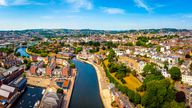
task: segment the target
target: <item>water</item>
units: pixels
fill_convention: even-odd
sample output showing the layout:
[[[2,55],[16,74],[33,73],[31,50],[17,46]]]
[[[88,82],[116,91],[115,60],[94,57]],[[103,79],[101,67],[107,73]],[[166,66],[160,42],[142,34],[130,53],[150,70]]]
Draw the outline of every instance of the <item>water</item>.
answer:
[[[78,71],[72,96],[69,108],[104,108],[104,107],[101,100],[99,90],[98,82],[96,72],[94,67],[93,66],[86,63],[81,62],[77,60],[73,59],[72,62],[75,63],[77,70]]]
[[[18,48],[16,52],[16,53],[19,52],[20,52],[20,55],[28,58],[31,56],[26,52],[26,48],[22,47],[20,48]]]
[[[57,85],[62,88],[63,86],[63,82],[57,82]]]
[[[28,86],[25,91],[18,99],[13,105],[12,108],[33,108],[34,104],[35,106],[36,101],[41,100],[42,96],[43,96],[42,94],[43,88],[37,87],[32,87]]]

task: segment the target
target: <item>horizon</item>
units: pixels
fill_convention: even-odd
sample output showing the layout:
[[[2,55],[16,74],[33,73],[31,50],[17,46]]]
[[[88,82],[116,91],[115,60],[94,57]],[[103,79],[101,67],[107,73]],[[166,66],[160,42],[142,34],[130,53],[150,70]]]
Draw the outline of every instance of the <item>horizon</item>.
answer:
[[[144,29],[146,28],[142,29],[123,29],[125,30],[121,29],[113,30],[108,29],[110,30],[104,29],[96,29],[84,28],[80,29],[70,28],[30,28],[28,29],[14,29],[0,30],[0,32],[9,31],[18,31],[33,30],[91,30],[106,31],[129,31],[134,30],[138,31],[143,30],[154,30],[152,29],[156,30],[169,29],[183,30],[187,30],[191,31],[192,29],[180,28],[154,28]]]
[[[131,0],[115,1],[107,0],[105,1],[99,0],[41,0],[0,0],[0,30],[14,30],[37,29],[57,29],[61,28],[80,29],[106,30],[114,30],[147,29],[173,28],[182,29],[192,29],[192,9],[190,5],[190,0],[175,0],[174,2],[167,0],[160,1],[158,0]]]

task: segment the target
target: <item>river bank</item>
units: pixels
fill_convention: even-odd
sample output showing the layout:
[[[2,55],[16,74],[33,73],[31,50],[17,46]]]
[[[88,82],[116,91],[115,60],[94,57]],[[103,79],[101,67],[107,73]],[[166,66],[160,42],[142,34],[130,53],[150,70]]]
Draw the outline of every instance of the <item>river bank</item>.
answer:
[[[87,63],[91,65],[95,68],[97,77],[98,78],[99,90],[101,99],[105,108],[112,108],[111,104],[112,102],[111,96],[110,94],[110,90],[108,88],[109,83],[107,82],[105,77],[105,73],[102,67],[96,64],[95,64],[92,62],[88,60],[84,60],[80,59],[77,55],[76,59],[77,57],[77,60]]]

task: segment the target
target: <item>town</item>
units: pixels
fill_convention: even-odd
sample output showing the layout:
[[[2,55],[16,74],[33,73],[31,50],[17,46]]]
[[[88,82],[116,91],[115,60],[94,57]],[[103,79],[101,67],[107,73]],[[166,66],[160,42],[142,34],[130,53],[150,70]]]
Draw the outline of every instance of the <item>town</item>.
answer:
[[[65,33],[67,30],[59,30],[58,34],[56,30],[45,30],[41,32],[41,30],[11,31],[4,31],[0,32],[1,37],[0,40],[0,107],[5,108],[29,107],[42,108],[47,108],[52,105],[52,108],[67,108],[73,105],[73,97],[76,92],[78,81],[82,73],[80,72],[85,64],[87,67],[82,71],[86,72],[90,67],[86,64],[89,64],[95,68],[96,74],[98,81],[94,84],[98,85],[98,92],[103,106],[99,106],[97,107],[116,108],[125,108],[160,107],[170,108],[175,106],[179,106],[178,108],[192,107],[192,51],[192,31],[188,30],[184,30],[160,29],[161,30],[120,31],[116,32],[112,31],[76,30],[69,30]],[[38,94],[31,94],[37,90],[39,90]],[[83,97],[79,97],[80,98],[83,102]],[[82,96],[87,94],[78,94]],[[81,65],[77,61],[82,62]],[[89,87],[84,88],[89,90]],[[29,101],[25,102],[26,98]]]

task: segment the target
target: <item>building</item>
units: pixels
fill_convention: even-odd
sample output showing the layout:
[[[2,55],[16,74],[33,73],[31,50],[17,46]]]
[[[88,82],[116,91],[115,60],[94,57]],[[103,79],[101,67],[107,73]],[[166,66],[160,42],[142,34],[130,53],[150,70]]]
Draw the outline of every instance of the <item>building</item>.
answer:
[[[65,89],[69,89],[70,85],[70,80],[64,80],[63,83],[63,88]]]
[[[69,77],[71,73],[71,70],[69,66],[65,67],[63,67],[62,72],[62,76],[65,77]]]
[[[30,69],[31,74],[36,74],[38,69],[38,68],[42,68],[44,64],[44,63],[45,62],[41,61],[37,63],[36,64],[31,66]]]
[[[38,56],[30,56],[30,60],[33,61],[38,61]]]
[[[182,75],[182,82],[186,84],[192,85],[192,73],[188,72],[184,72]]]
[[[13,66],[15,67],[13,67],[9,69],[5,72],[3,73],[3,77],[0,81],[0,84],[4,83],[2,84],[8,84],[12,81],[18,77],[24,72],[24,68],[20,68]]]
[[[15,80],[10,84],[11,86],[16,88],[18,91],[21,91],[25,89],[27,85],[27,79],[23,77],[20,77]]]
[[[62,106],[63,97],[65,97],[61,94],[59,94],[52,92],[48,92],[48,93],[44,95],[43,99],[42,99],[40,108],[61,108]]]
[[[36,74],[37,72],[38,67],[35,65],[34,65],[30,67],[30,70],[31,74]]]
[[[5,86],[4,84],[0,86],[0,101],[1,99],[0,103],[0,107],[2,108],[6,107],[7,104],[12,103],[13,103],[14,100],[15,102],[16,98],[13,97],[16,97],[18,95],[16,89],[16,88],[6,85]],[[2,102],[3,99],[4,102]]]
[[[55,70],[56,65],[55,61],[54,63],[53,61],[51,64],[47,66],[45,70],[47,75],[51,76],[53,73],[54,68]]]

